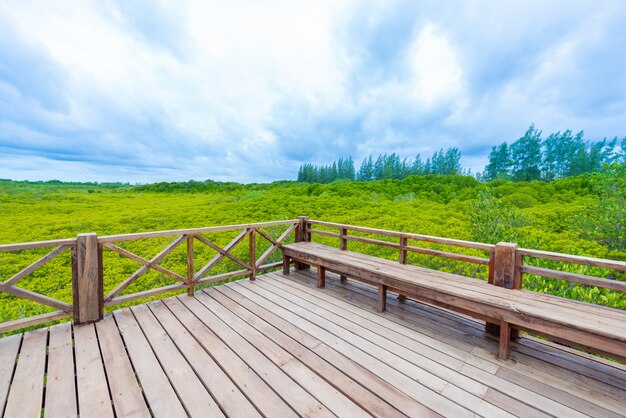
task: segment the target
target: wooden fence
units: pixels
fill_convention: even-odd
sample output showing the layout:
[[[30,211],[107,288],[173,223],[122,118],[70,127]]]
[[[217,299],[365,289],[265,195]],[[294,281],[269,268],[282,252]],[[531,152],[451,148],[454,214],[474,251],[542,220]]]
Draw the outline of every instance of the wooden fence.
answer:
[[[0,291],[21,298],[58,309],[54,312],[0,323],[0,333],[73,316],[75,323],[86,323],[101,320],[106,307],[175,291],[185,290],[192,296],[197,285],[246,276],[253,280],[260,273],[280,267],[281,262],[267,263],[271,255],[280,248],[293,233],[294,241],[310,241],[314,235],[338,238],[340,249],[347,250],[349,241],[396,249],[399,263],[406,264],[408,253],[416,253],[485,266],[488,270],[488,280],[492,285],[521,290],[525,273],[571,282],[626,292],[626,282],[523,264],[527,258],[542,259],[626,272],[626,262],[518,248],[516,244],[507,243],[489,244],[314,220],[304,217],[292,220],[244,224],[191,229],[136,233],[122,235],[98,236],[94,233],[79,234],[76,238],[16,244],[0,245],[0,252],[15,252],[43,248],[52,248],[50,252],[0,284]],[[24,278],[67,250],[71,251],[72,269],[72,304],[15,286]],[[103,286],[103,253],[104,249],[140,263],[141,267],[105,295]],[[119,246],[121,242],[168,237],[174,239],[154,257],[147,259]],[[151,269],[177,281],[173,284],[124,295],[125,290]],[[173,250],[182,245],[186,246],[187,273],[182,275],[159,265]],[[410,245],[411,242],[436,244],[485,252],[483,257]],[[222,248],[201,234],[239,230],[238,235]],[[197,266],[193,248],[196,244],[204,245],[215,251],[215,256],[203,266]],[[241,268],[229,272],[210,275],[215,266],[224,259],[229,259]],[[247,262],[232,252],[246,240],[248,244]],[[266,240],[271,245],[257,257],[257,237]],[[287,227],[276,239],[264,230],[270,227]],[[372,235],[396,239],[397,242],[369,237]],[[333,233],[319,228],[336,229]],[[366,234],[370,236],[359,236],[354,233]]]
[[[549,260],[570,264],[575,264],[612,270],[626,273],[626,262],[520,248],[516,244],[510,243],[487,244],[418,234],[372,228],[315,220],[305,219],[308,241],[314,235],[338,238],[341,249],[346,250],[350,241],[397,249],[399,263],[407,264],[407,253],[419,253],[469,263],[488,266],[488,280],[490,284],[511,289],[523,289],[523,275],[529,274],[619,291],[626,291],[626,282],[528,265],[524,265],[524,259],[531,258]],[[431,243],[460,248],[478,250],[490,254],[485,257],[481,257],[408,245],[410,241]],[[393,242],[362,236],[350,235],[349,231],[394,238],[399,242]],[[316,226],[337,229],[337,233],[314,228]]]
[[[302,224],[301,219],[281,221],[256,223],[201,228],[102,236],[93,233],[79,234],[76,238],[28,243],[0,245],[0,252],[17,252],[42,248],[54,248],[49,253],[0,284],[0,291],[24,299],[58,309],[53,312],[1,323],[0,333],[70,317],[78,324],[99,321],[103,316],[104,308],[165,293],[185,290],[192,296],[197,285],[246,276],[254,280],[257,274],[282,266],[282,262],[266,263],[271,255],[278,250],[292,233],[296,240],[303,235],[298,231]],[[72,284],[72,304],[15,286],[20,281],[68,249],[72,255],[72,271],[70,280]],[[103,253],[105,249],[140,263],[140,267],[108,293],[104,293],[104,276]],[[122,242],[172,237],[172,241],[155,256],[147,259],[117,245]],[[151,269],[177,281],[173,284],[129,294],[123,294],[126,289]],[[175,249],[182,244],[186,245],[187,274],[183,276],[159,264]],[[212,249],[217,253],[209,262],[201,266],[195,266],[194,247],[198,243]],[[241,231],[223,248],[201,234],[222,232],[226,231]],[[223,259],[231,259],[240,269],[224,273],[211,275],[212,270]],[[246,262],[234,255],[233,251],[247,240],[248,256]],[[257,238],[267,240],[270,245],[261,255],[257,257]],[[279,237],[274,238],[265,228],[287,226]]]

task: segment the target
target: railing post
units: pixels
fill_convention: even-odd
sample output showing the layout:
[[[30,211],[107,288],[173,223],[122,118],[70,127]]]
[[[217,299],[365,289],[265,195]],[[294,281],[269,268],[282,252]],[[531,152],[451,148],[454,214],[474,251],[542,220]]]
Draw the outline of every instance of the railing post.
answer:
[[[195,292],[195,282],[194,251],[194,235],[189,233],[186,237],[187,241],[187,267],[188,289],[188,296],[194,296]]]
[[[400,247],[399,260],[400,264],[406,264],[407,262],[407,252],[406,248],[408,244],[408,240],[406,236],[402,235],[400,238]],[[406,295],[402,294],[398,294],[398,298],[399,302],[403,302],[406,301]]]
[[[340,228],[340,250],[347,250],[347,246],[348,242],[347,238],[346,238],[348,234],[348,229],[346,228]],[[347,275],[340,275],[340,281],[344,283],[347,281]]]
[[[493,253],[490,259],[490,279],[493,278],[493,285],[509,289],[516,289],[516,260],[517,244],[502,242],[496,245]],[[486,332],[496,336],[500,336],[500,324],[486,323]],[[518,330],[511,330],[511,338],[517,338],[518,334]]]
[[[299,224],[297,229],[296,238],[296,242],[307,242],[311,241],[311,235],[307,232],[308,228],[308,222],[310,218],[307,216],[298,216]],[[296,270],[302,270],[310,268],[310,265],[296,261],[295,266]]]
[[[74,323],[81,324],[99,321],[103,316],[104,306],[103,283],[102,252],[102,245],[98,243],[97,236],[94,232],[93,233],[78,234],[75,249],[72,254],[73,303]]]
[[[251,272],[250,271],[249,279],[252,281],[256,279],[256,228],[252,227],[249,234],[249,260]]]

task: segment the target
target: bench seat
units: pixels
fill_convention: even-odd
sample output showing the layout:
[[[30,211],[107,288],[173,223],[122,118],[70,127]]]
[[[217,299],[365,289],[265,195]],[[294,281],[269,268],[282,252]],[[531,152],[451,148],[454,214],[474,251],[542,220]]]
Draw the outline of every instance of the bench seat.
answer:
[[[500,288],[480,280],[405,264],[310,242],[300,242],[284,246],[283,251],[285,266],[284,273],[288,274],[291,260],[316,266],[318,270],[318,287],[324,287],[326,269],[379,286],[378,309],[384,311],[387,290],[391,290],[418,300],[479,318],[500,325],[500,358],[508,358],[511,328],[520,329],[552,337],[556,340],[572,343],[582,348],[624,360],[626,359],[626,311],[619,310],[526,291]]]

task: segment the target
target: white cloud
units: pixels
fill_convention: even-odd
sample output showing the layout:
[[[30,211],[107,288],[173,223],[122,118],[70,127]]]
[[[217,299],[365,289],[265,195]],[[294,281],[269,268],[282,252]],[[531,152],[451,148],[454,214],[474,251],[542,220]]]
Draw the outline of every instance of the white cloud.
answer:
[[[410,48],[408,58],[412,73],[413,92],[420,103],[424,105],[427,109],[443,102],[457,99],[462,94],[462,76],[463,72],[455,50],[446,36],[431,23],[427,23],[420,31]]]
[[[206,178],[254,181],[293,177],[303,159],[319,163],[350,154],[358,161],[370,153],[397,152],[411,157],[420,151],[425,156],[443,146],[461,146],[467,164],[479,169],[491,144],[517,138],[532,121],[545,131],[582,128],[592,137],[622,135],[626,120],[626,58],[621,53],[626,37],[622,28],[626,7],[619,0],[596,3],[543,2],[507,3],[485,1],[457,4],[393,1],[297,2],[282,0],[253,2],[183,1],[82,1],[58,0],[47,2],[7,0],[0,3],[0,24],[6,36],[0,40],[0,146],[4,151],[0,165],[0,177],[31,178],[35,175],[63,178],[140,181]]]

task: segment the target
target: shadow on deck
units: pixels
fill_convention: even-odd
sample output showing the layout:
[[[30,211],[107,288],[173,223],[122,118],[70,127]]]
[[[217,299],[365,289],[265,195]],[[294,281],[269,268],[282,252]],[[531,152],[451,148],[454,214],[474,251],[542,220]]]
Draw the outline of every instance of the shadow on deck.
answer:
[[[43,407],[44,416],[190,416],[347,416],[513,416],[623,416],[626,410],[626,367],[533,338],[523,338],[512,345],[511,359],[503,362],[497,358],[498,343],[485,335],[484,323],[412,301],[401,303],[390,292],[385,313],[376,313],[376,288],[352,280],[342,284],[337,276],[329,273],[324,290],[315,287],[314,271],[299,271],[285,277],[278,273],[263,274],[254,282],[242,280],[196,292],[196,297],[180,296],[118,310],[96,324],[73,327],[67,323],[0,339],[0,403],[5,417],[40,416]]]

